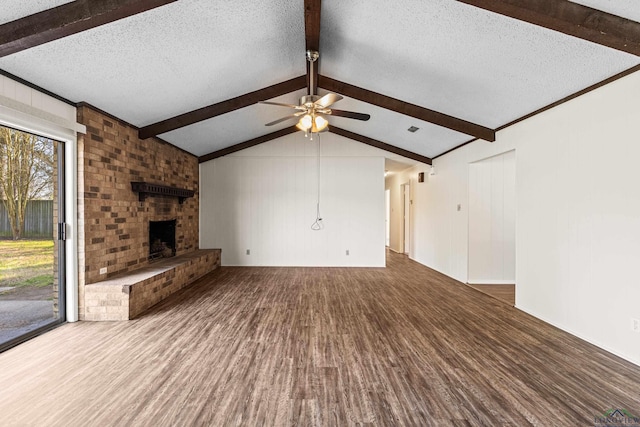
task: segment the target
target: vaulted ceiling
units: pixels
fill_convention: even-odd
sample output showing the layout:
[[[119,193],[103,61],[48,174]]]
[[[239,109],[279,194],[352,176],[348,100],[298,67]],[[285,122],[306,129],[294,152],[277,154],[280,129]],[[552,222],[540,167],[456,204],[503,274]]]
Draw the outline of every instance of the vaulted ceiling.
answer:
[[[371,114],[371,119],[365,122],[330,116],[330,131],[424,162],[476,138],[492,141],[497,129],[612,79],[640,68],[640,9],[636,0],[428,0],[324,0],[224,0],[77,0],[4,0],[0,14],[0,69],[74,102],[86,102],[140,128],[141,137],[157,136],[205,160],[293,132],[293,120],[269,127],[264,124],[291,113],[287,108],[256,104],[262,99],[294,104],[307,92],[306,49],[313,48],[320,52],[317,71],[318,94],[333,92],[345,96],[334,107]],[[407,131],[411,125],[420,128],[415,134]]]

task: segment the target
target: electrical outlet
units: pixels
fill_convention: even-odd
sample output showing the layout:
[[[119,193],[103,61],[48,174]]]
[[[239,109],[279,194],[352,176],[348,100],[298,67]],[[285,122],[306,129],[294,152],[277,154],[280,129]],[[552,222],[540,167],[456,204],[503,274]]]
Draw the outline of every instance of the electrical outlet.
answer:
[[[632,324],[632,331],[638,333],[640,333],[640,319],[631,318]]]
[[[350,252],[348,248],[346,251],[346,255],[349,256],[350,254]]]
[[[247,249],[246,251],[246,255],[250,255],[250,249]]]
[[[102,267],[104,268],[100,268],[99,273],[99,274],[103,275],[101,274],[106,274],[107,272],[107,267]]]

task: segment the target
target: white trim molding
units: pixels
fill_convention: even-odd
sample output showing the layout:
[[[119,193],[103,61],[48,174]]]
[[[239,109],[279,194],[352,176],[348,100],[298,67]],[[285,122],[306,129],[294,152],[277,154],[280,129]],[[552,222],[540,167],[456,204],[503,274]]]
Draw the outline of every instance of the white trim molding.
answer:
[[[65,242],[66,258],[65,268],[66,274],[66,321],[71,322],[78,321],[78,219],[77,198],[78,166],[77,133],[86,133],[86,127],[76,122],[77,113],[76,107],[63,102],[4,76],[0,76],[0,125],[39,135],[65,143],[65,198],[64,203],[66,215],[65,221],[67,225],[66,232],[67,238]]]

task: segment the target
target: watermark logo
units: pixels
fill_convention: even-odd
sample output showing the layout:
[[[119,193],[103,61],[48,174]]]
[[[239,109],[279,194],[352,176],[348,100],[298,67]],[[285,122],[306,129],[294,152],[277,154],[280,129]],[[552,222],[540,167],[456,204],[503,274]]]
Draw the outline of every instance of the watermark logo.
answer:
[[[635,416],[625,409],[611,409],[600,415],[595,417],[594,427],[640,427],[640,417]]]

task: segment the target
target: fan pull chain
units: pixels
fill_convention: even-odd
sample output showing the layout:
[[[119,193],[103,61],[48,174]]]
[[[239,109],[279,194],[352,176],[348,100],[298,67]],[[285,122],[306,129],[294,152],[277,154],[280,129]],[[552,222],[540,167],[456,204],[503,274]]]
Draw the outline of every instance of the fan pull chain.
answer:
[[[316,218],[314,222],[311,226],[311,229],[315,231],[321,231],[324,227],[320,213],[320,136],[318,133],[317,138],[317,193],[316,214]]]

